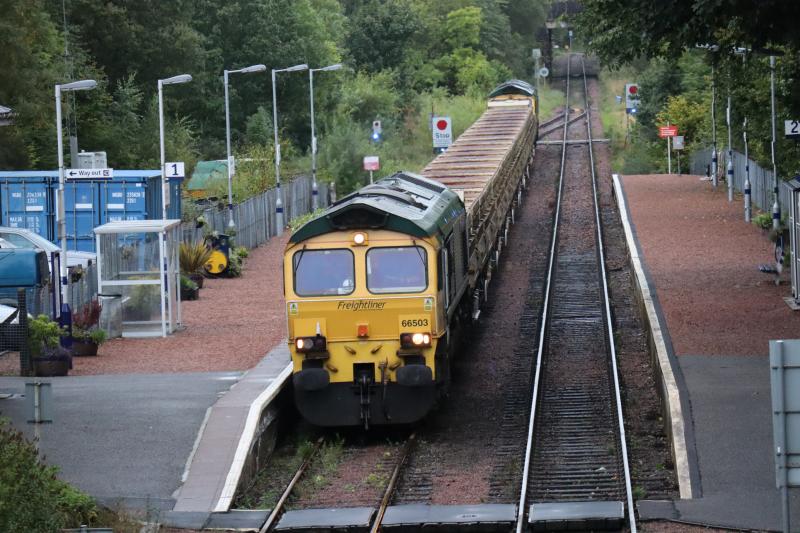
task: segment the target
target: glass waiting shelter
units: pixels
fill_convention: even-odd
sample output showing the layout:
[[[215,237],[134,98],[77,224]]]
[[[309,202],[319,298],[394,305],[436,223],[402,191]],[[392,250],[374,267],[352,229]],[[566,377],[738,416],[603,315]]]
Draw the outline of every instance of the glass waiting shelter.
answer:
[[[95,228],[97,257],[97,270],[99,293],[105,296],[115,295],[121,297],[122,337],[164,337],[175,331],[181,319],[179,251],[180,241],[180,220],[129,220],[110,222]]]

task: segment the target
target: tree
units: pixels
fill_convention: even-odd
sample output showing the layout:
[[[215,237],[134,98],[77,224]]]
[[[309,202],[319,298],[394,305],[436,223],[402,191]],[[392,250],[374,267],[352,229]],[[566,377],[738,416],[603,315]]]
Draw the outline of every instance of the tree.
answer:
[[[746,46],[758,49],[782,44],[800,49],[800,33],[796,31],[796,22],[800,16],[800,2],[782,0],[700,0],[689,2],[681,0],[584,0],[584,9],[578,18],[581,33],[586,35],[592,47],[607,65],[617,65],[631,61],[640,56],[678,58],[684,50],[703,44],[720,44],[724,53],[733,46]]]

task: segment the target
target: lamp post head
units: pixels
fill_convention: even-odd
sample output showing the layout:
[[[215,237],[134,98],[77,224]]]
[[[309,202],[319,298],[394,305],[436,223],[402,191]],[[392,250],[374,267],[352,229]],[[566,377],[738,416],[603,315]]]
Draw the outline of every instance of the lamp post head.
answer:
[[[192,81],[192,76],[188,74],[183,74],[164,79],[158,81],[163,85],[180,84],[187,83]]]
[[[267,69],[266,65],[262,64],[255,64],[257,65],[252,65],[241,69],[236,72],[243,73],[265,72]]]
[[[64,84],[59,85],[61,91],[68,91],[89,90],[93,89],[97,86],[97,82],[94,80],[88,79],[86,80],[81,80]]]
[[[282,69],[273,69],[273,73],[278,72],[290,72],[303,71],[308,69],[308,65],[306,64],[301,64],[293,66]]]
[[[335,64],[331,65],[318,69],[314,69],[316,70],[323,71],[332,71],[339,70],[344,66],[340,63]]]

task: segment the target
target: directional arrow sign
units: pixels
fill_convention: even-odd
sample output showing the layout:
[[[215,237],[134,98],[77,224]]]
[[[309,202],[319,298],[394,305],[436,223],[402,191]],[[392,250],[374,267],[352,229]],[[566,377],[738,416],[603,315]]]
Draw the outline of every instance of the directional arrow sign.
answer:
[[[94,169],[65,169],[65,178],[68,180],[109,180],[113,178],[113,168],[96,168]]]

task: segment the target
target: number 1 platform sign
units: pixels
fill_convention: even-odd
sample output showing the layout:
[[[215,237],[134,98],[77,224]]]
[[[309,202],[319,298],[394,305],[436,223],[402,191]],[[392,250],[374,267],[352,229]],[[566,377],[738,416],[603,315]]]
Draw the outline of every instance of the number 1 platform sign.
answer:
[[[785,120],[785,137],[791,139],[795,140],[800,141],[800,121],[796,120]]]
[[[168,180],[182,180],[185,176],[185,169],[184,162],[169,162],[165,164],[165,175]]]

